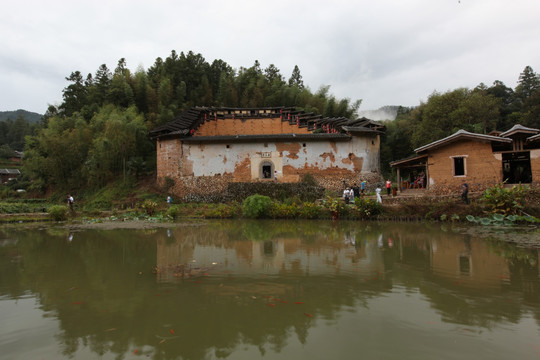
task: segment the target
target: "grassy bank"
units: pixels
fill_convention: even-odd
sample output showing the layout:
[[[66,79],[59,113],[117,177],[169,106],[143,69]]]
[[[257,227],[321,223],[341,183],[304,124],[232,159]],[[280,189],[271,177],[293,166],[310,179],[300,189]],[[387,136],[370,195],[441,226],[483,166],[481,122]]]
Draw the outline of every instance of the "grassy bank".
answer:
[[[346,204],[335,194],[327,194],[325,198],[310,202],[305,202],[296,197],[277,200],[261,195],[252,196],[242,202],[216,203],[166,203],[167,194],[155,186],[152,180],[134,183],[117,182],[96,190],[86,190],[73,194],[75,201],[74,212],[65,205],[66,194],[58,192],[45,199],[39,199],[22,196],[0,200],[0,222],[73,220],[104,219],[115,220],[138,219],[151,219],[157,221],[194,218],[220,218],[224,219],[241,218],[310,219],[373,220],[412,221],[466,221],[468,215],[477,218],[488,217],[494,214],[511,215],[529,215],[536,218],[540,217],[539,189],[516,187],[510,189],[499,186],[491,188],[482,193],[472,197],[470,204],[466,204],[458,197],[441,197],[427,196],[406,198],[402,197],[384,197],[383,204],[377,203],[373,194],[355,200],[355,204]]]

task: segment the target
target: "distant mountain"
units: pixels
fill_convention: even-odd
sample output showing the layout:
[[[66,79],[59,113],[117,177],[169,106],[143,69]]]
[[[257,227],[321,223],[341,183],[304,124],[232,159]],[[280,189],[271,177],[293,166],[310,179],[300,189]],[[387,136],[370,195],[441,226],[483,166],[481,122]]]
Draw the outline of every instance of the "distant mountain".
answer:
[[[40,121],[42,116],[42,115],[34,112],[30,112],[25,110],[19,109],[20,110],[12,111],[0,111],[0,121],[4,121],[8,119],[10,119],[14,121],[20,116],[21,116],[30,123],[35,123]]]
[[[396,119],[398,108],[399,110],[400,106],[384,106],[376,110],[364,110],[359,111],[359,117],[365,117],[371,120],[377,121],[392,120]]]

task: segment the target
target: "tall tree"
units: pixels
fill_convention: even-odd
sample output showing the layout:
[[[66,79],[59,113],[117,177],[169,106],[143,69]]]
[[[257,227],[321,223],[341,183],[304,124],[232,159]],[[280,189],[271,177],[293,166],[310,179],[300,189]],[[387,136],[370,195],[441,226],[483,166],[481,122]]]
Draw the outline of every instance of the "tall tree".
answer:
[[[107,101],[107,97],[112,79],[112,74],[106,65],[107,64],[102,64],[97,70],[93,80],[90,77],[91,83],[89,92],[90,102],[98,106],[104,105]]]
[[[301,76],[299,67],[296,64],[291,75],[291,76],[288,81],[288,84],[291,86],[296,86],[301,89],[305,88],[304,87],[304,84]]]
[[[517,110],[517,107],[515,101],[515,96],[514,92],[512,88],[506,86],[502,81],[497,80],[494,81],[492,86],[487,89],[487,94],[490,95],[499,100],[500,116],[499,121],[495,127],[499,130],[505,130],[510,129],[511,125],[508,118],[511,113]]]
[[[533,95],[540,87],[540,79],[539,75],[535,73],[533,69],[529,66],[526,66],[522,72],[519,77],[518,84],[515,90],[516,95],[523,103],[529,97]]]
[[[126,66],[126,62],[124,58],[121,58],[114,72],[107,95],[108,102],[121,107],[129,107],[135,103],[134,91],[131,84],[134,82],[129,71]]]
[[[65,115],[70,116],[76,112],[80,111],[83,106],[87,104],[87,99],[88,89],[85,83],[82,75],[79,71],[75,71],[70,74],[70,76],[65,78],[68,82],[69,81],[73,83],[69,85],[63,90],[63,102],[60,108]]]

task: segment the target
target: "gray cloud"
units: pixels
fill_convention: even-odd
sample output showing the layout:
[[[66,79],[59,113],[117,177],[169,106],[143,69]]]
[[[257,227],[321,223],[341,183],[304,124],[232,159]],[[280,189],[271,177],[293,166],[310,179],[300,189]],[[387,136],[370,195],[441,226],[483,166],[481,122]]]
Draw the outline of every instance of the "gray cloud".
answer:
[[[528,0],[454,0],[306,1],[215,0],[188,2],[169,0],[146,1],[140,0],[81,1],[55,0],[24,0],[4,5],[0,20],[2,54],[0,58],[0,111],[21,108],[44,113],[48,105],[61,101],[61,91],[68,83],[63,79],[77,69],[84,74],[94,73],[103,62],[112,70],[120,58],[126,58],[128,67],[134,70],[141,64],[147,70],[158,57],[166,58],[172,50],[201,53],[207,60],[222,59],[235,68],[250,67],[257,59],[263,68],[273,63],[287,79],[295,65],[299,66],[305,82],[314,92],[322,85],[331,85],[330,92],[340,98],[363,99],[362,109],[373,109],[385,105],[417,105],[434,91],[445,91],[460,87],[473,87],[483,82],[489,85],[496,79],[514,87],[520,73],[527,64],[539,71],[540,53],[536,38],[540,31],[540,24],[536,19],[540,9],[540,3]]]

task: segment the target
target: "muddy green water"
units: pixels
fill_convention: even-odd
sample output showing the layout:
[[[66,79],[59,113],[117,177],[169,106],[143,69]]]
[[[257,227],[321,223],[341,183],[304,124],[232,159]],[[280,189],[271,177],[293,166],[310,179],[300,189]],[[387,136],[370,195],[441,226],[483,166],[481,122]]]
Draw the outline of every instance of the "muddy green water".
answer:
[[[437,225],[345,222],[258,221],[227,221],[172,225],[168,228],[103,230],[46,226],[40,227],[0,226],[0,359],[395,359],[540,359],[540,288],[538,251],[483,238]],[[509,233],[503,236],[518,237],[520,233]]]

